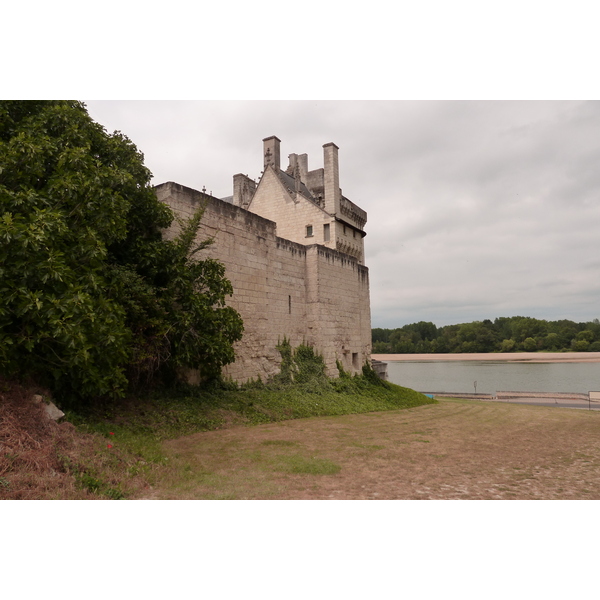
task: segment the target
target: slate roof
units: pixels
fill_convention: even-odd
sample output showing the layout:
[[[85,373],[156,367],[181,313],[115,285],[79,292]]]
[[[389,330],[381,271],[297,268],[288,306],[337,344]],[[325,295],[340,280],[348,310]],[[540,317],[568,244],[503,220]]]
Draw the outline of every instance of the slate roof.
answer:
[[[284,171],[278,169],[277,173],[284,186],[294,192],[296,188],[295,178]],[[304,183],[300,182],[299,193],[314,203],[318,203],[317,201],[310,192]]]

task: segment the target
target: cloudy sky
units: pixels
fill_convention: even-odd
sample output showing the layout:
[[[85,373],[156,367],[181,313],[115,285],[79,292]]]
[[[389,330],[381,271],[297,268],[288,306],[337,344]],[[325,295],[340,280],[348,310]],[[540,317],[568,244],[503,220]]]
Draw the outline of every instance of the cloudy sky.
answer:
[[[469,1],[402,3],[394,14],[383,0],[370,3],[368,12],[354,8],[340,12],[336,3],[308,0],[301,7],[274,2],[198,5],[180,0],[142,12],[127,3],[110,0],[102,11],[91,9],[95,18],[73,13],[68,2],[61,0],[32,14],[28,3],[11,3],[6,19],[27,24],[26,39],[20,27],[8,28],[0,43],[7,57],[3,82],[9,98],[97,98],[87,103],[91,115],[110,131],[121,130],[141,148],[156,183],[171,180],[221,196],[230,195],[234,172],[258,177],[262,167],[262,138],[276,134],[282,141],[282,155],[308,152],[310,169],[322,166],[322,144],[334,141],[340,148],[340,184],[346,196],[368,211],[366,257],[370,272],[373,327],[396,327],[423,319],[440,325],[513,315],[582,321],[600,317],[600,185],[600,102],[534,100],[597,98],[597,21],[588,1],[572,0],[567,11],[562,5],[526,0],[510,0],[497,6]],[[366,98],[362,101],[308,100],[312,98]],[[165,101],[111,100],[159,98]],[[85,26],[72,26],[77,17]],[[216,100],[181,101],[177,98]]]
[[[282,164],[285,168],[289,153],[309,153],[309,170],[323,166],[322,144],[334,141],[340,148],[340,182],[344,195],[367,211],[366,263],[370,272],[372,327],[397,327],[422,320],[441,325],[518,315],[554,320],[565,318],[583,322],[600,316],[600,102],[545,101],[86,101],[91,116],[110,131],[121,130],[140,148],[157,184],[170,180],[221,197],[232,194],[232,174],[241,172],[258,179],[262,168],[262,139],[273,134],[281,138]]]

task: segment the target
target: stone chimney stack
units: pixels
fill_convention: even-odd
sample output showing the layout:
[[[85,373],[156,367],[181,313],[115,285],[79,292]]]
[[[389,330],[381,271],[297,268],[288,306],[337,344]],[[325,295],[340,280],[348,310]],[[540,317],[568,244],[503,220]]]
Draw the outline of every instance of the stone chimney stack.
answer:
[[[302,154],[297,157],[298,164],[300,171],[300,177],[302,182],[306,185],[308,178],[308,154]]]
[[[286,172],[294,178],[295,182],[295,191],[297,195],[300,189],[301,177],[300,170],[298,162],[298,155],[294,153],[289,155],[289,164],[288,168]]]
[[[338,152],[339,148],[333,143],[328,143],[323,146],[324,150],[324,190],[325,210],[331,214],[339,214],[340,210],[339,166],[338,159]]]
[[[294,171],[295,171],[298,163],[298,155],[294,153],[293,153],[288,156],[289,162],[289,164],[287,172],[293,175]]]
[[[281,140],[275,136],[272,136],[267,138],[263,139],[264,163],[264,170],[269,165],[274,167],[276,171],[280,171],[280,146]]]
[[[233,204],[246,209],[249,205],[253,197],[256,190],[256,183],[246,175],[240,174],[233,175]]]

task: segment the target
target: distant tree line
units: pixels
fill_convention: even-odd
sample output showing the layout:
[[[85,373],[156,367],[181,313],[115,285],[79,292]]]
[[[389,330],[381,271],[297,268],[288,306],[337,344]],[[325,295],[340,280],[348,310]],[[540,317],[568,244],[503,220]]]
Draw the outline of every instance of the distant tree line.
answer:
[[[376,328],[372,330],[373,354],[395,353],[479,353],[502,352],[569,351],[585,352],[590,351],[600,352],[600,321],[596,319],[583,323],[577,323],[569,320],[549,321],[526,317],[517,316],[497,318],[493,321],[487,319],[483,321],[437,327],[434,323],[422,321],[395,329]]]

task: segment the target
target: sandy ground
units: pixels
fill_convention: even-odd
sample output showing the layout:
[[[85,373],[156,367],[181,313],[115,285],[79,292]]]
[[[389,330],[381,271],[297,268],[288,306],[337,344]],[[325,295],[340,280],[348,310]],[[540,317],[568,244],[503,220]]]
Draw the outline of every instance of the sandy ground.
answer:
[[[189,475],[183,480],[157,482],[150,498],[221,499],[600,499],[600,412],[491,402],[443,400],[437,404],[397,411],[298,420],[253,427],[241,427],[192,435],[164,444],[173,466]]]
[[[533,353],[522,352],[524,353],[481,353],[447,354],[373,354],[371,358],[385,362],[408,361],[495,361],[518,362],[600,362],[600,352]]]

